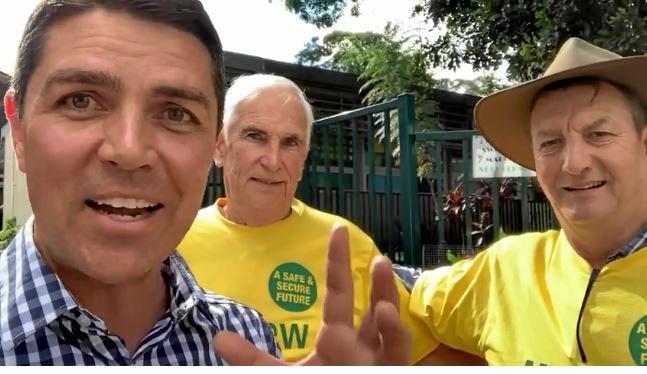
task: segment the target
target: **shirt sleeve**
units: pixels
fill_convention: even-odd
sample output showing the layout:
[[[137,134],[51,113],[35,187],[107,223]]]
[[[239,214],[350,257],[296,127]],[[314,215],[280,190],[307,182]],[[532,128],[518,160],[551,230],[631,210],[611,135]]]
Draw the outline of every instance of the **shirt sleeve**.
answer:
[[[273,335],[269,326],[258,312],[253,309],[232,302],[224,320],[224,329],[228,331],[234,332],[240,335],[254,345],[260,350],[268,353],[276,358],[281,359],[281,354]]]
[[[482,340],[488,316],[488,301],[490,293],[490,281],[492,270],[491,258],[492,247],[473,259],[462,261],[450,267],[444,267],[424,272],[416,282],[412,290],[409,305],[409,311],[424,322],[428,328],[439,341],[448,346],[479,356],[483,356]]]

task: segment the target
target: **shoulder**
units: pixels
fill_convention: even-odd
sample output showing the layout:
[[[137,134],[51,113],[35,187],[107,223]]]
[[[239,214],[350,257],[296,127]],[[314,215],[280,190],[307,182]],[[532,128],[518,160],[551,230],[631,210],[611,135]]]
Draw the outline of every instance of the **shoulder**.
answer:
[[[207,207],[206,207],[199,210],[195,218],[191,227],[192,230],[196,229],[200,229],[206,227],[216,225],[218,221],[219,215],[215,204],[213,204]]]
[[[280,353],[278,349],[271,330],[269,326],[260,313],[252,308],[226,297],[209,292],[204,292],[204,298],[208,307],[209,313],[216,322],[220,331],[229,331],[237,333],[253,344],[258,348],[271,354],[276,357],[280,357]]]
[[[535,232],[509,236],[499,240],[473,258],[461,261],[451,266],[447,266],[424,272],[416,283],[432,289],[443,283],[451,284],[457,282],[471,285],[472,287],[485,285],[492,279],[496,279],[502,276],[515,278],[515,274],[533,272],[544,266],[546,259],[551,256],[556,244],[559,235],[559,231],[552,230],[539,233]],[[477,278],[480,282],[474,282]]]
[[[294,206],[301,210],[301,215],[305,221],[307,220],[325,227],[327,231],[326,230],[327,235],[335,224],[347,227],[349,232],[351,243],[361,244],[366,244],[369,248],[373,246],[373,240],[359,227],[348,219],[331,213],[325,212],[309,206],[295,198]]]
[[[559,231],[555,230],[551,230],[543,232],[534,232],[508,236],[498,241],[485,251],[491,259],[502,259],[509,260],[513,259],[522,260],[526,260],[533,259],[533,256],[550,254],[555,247],[559,236]]]
[[[216,211],[215,205],[210,206],[199,210],[199,211],[187,232],[178,246],[178,248],[185,256],[187,251],[194,250],[200,250],[204,248],[205,242],[210,242],[214,239],[222,237],[217,232],[219,225],[219,217]]]
[[[251,307],[224,296],[213,293],[214,292],[204,291],[204,297],[211,314],[217,317],[223,317],[239,319],[245,319],[259,326],[264,322],[261,314]]]

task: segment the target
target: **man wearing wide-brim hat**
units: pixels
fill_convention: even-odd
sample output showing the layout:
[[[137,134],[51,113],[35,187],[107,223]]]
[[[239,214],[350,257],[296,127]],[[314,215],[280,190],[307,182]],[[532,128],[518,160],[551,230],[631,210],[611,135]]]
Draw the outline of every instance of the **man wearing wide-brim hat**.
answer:
[[[486,97],[475,107],[475,118],[482,135],[505,156],[526,167],[536,170],[539,183],[551,204],[562,230],[526,234],[504,238],[472,260],[462,261],[445,273],[427,272],[416,282],[411,297],[410,309],[424,320],[435,336],[446,345],[485,357],[490,364],[529,365],[647,365],[647,195],[647,127],[645,123],[645,104],[647,100],[647,56],[622,57],[572,37],[562,47],[542,77]]]

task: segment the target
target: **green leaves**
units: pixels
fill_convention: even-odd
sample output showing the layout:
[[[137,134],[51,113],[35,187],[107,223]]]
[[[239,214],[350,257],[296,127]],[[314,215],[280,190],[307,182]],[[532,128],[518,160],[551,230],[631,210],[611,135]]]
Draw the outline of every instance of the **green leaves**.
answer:
[[[347,5],[347,0],[283,0],[287,9],[296,14],[304,21],[320,28],[330,27],[342,16],[343,12]],[[351,15],[355,16],[359,16],[359,9],[358,0],[351,0],[352,6],[351,11]]]
[[[562,43],[572,36],[576,36],[623,55],[643,54],[647,52],[647,3],[643,0],[544,0],[540,1],[528,0],[509,1],[499,0],[420,0],[413,12],[424,16],[430,30],[435,29],[441,31],[435,39],[426,40],[423,47],[435,65],[453,69],[461,63],[470,63],[477,70],[498,68],[503,61],[509,62],[508,78],[513,81],[524,81],[538,77],[552,59]]]
[[[6,221],[4,229],[0,231],[0,251],[4,250],[10,243],[13,239],[16,234],[18,229],[16,221],[16,218],[11,218]]]
[[[524,81],[538,77],[552,59],[560,46],[570,37],[576,36],[623,55],[647,54],[647,2],[643,0],[514,0],[419,0],[413,11],[414,15],[423,16],[431,37],[418,41],[420,56],[424,57],[426,67],[457,69],[461,63],[471,64],[475,70],[492,70],[498,68],[504,60],[509,64],[508,77],[511,81]],[[299,15],[304,20],[320,27],[329,27],[341,16],[349,1],[345,0],[285,0],[286,7]],[[334,57],[325,67],[338,69],[342,66],[349,68],[350,62],[336,61]],[[359,14],[358,0],[350,0],[352,14]],[[320,57],[335,55],[335,50],[320,50]],[[320,60],[311,55],[309,61],[313,63]]]

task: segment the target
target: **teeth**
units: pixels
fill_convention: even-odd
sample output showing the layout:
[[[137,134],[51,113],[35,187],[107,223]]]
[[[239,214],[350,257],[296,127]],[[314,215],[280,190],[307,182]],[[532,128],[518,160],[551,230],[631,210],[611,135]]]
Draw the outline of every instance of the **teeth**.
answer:
[[[155,203],[143,200],[130,198],[124,198],[116,197],[107,199],[95,200],[97,204],[108,205],[117,208],[126,208],[131,209],[155,207],[158,203]]]
[[[593,182],[588,184],[584,186],[570,187],[568,188],[575,190],[581,190],[593,188],[601,186],[605,183],[601,181],[598,182]]]
[[[133,216],[114,214],[109,214],[110,217],[112,217],[112,219],[123,222],[129,222],[138,220],[141,217],[141,213],[140,215]]]

